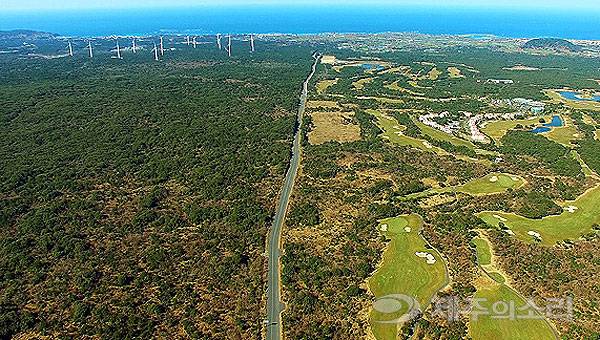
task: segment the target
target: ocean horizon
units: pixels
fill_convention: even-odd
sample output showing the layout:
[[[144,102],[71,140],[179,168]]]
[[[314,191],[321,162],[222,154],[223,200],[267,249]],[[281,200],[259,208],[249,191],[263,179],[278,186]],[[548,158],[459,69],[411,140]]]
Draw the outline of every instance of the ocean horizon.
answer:
[[[600,40],[600,11],[564,10],[541,10],[484,9],[472,7],[394,6],[300,6],[288,5],[246,6],[208,6],[189,8],[161,8],[96,10],[32,11],[0,11],[0,30],[26,29],[50,32],[66,36],[91,37],[91,36],[173,34],[211,34],[220,33],[241,34],[245,33],[268,34],[372,33],[399,32],[411,32],[436,35],[443,34],[453,35],[486,34],[503,37],[518,38],[553,37],[587,40]]]

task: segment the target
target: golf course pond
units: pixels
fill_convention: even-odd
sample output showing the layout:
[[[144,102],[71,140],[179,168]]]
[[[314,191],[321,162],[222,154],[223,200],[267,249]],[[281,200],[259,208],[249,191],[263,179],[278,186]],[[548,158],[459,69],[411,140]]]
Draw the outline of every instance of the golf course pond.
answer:
[[[367,70],[371,70],[380,71],[385,69],[385,67],[381,65],[377,64],[369,63],[365,63],[361,65],[361,67]]]
[[[549,123],[545,123],[538,127],[537,127],[530,132],[536,133],[543,133],[552,131],[553,128],[558,127],[563,127],[564,123],[560,115],[554,115],[551,122]]]
[[[559,93],[561,97],[568,100],[579,101],[589,101],[600,102],[600,95],[595,95],[588,97],[584,97],[581,92],[571,91],[561,91]]]

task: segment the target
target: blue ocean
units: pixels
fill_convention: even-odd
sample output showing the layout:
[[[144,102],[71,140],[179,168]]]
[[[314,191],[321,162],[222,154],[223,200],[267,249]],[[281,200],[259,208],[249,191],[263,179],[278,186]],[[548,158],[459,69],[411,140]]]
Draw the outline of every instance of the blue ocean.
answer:
[[[507,37],[557,37],[577,39],[600,39],[600,11],[565,10],[507,9],[493,9],[395,5],[365,6],[339,6],[331,5],[315,6],[281,5],[247,6],[208,6],[191,8],[106,10],[26,12],[0,11],[0,30],[15,29],[31,29],[52,32],[67,36],[141,35],[160,33],[187,33],[194,34],[231,33],[287,33],[304,34],[333,32],[344,33],[413,32],[432,34],[490,34]]]

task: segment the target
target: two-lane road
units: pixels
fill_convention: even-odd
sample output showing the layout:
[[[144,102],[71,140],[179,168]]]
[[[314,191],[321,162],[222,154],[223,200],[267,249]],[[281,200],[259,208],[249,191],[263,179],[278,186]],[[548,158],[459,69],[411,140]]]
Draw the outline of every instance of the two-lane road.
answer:
[[[278,204],[272,227],[270,231],[267,250],[268,254],[267,311],[267,322],[266,340],[272,340],[281,339],[282,334],[281,315],[284,306],[280,298],[280,267],[281,245],[281,234],[289,202],[300,161],[301,133],[302,124],[308,93],[308,85],[315,73],[319,58],[316,54],[313,56],[315,60],[310,73],[303,86],[297,118],[298,122],[294,138],[292,153],[292,157]]]

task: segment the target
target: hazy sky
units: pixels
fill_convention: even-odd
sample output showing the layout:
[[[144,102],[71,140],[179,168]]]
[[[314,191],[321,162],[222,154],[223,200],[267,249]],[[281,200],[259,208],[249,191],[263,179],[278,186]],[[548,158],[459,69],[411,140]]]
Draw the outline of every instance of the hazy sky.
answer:
[[[65,9],[126,8],[173,7],[187,7],[203,5],[211,5],[215,6],[224,5],[253,4],[282,5],[287,4],[302,5],[329,4],[352,5],[376,4],[385,5],[424,5],[447,6],[490,7],[521,8],[531,7],[546,8],[563,8],[567,9],[580,8],[596,10],[600,6],[597,0],[572,0],[568,1],[562,0],[369,0],[282,0],[214,0],[210,1],[204,0],[90,0],[0,0],[1,6],[0,13],[4,10],[27,10],[40,9],[45,10],[52,9],[56,10]]]

